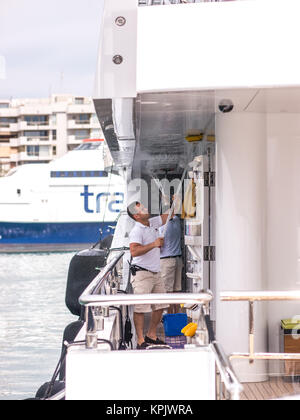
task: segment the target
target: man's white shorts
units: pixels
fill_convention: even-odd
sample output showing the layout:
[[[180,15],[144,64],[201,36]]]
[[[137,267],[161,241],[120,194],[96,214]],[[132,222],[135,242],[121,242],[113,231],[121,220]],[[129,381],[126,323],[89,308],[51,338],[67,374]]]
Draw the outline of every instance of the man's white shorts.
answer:
[[[134,293],[135,294],[141,294],[162,293],[166,293],[166,291],[164,283],[159,272],[157,273],[153,273],[149,271],[137,271],[135,276],[131,276],[131,281]],[[164,309],[170,305],[164,304],[159,304],[149,305],[143,304],[141,305],[134,305],[134,312],[139,313],[147,313],[153,310]]]

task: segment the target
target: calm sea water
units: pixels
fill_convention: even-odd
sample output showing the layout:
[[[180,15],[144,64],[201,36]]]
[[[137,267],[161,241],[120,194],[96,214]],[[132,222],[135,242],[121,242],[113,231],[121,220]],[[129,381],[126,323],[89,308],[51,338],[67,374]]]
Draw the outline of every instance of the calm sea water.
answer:
[[[69,312],[64,303],[68,269],[72,256],[76,253],[33,253],[31,254],[0,254],[0,396],[0,400],[20,400],[34,397],[39,387],[46,382],[50,380],[60,357],[63,333],[67,324],[76,320],[78,318]]]

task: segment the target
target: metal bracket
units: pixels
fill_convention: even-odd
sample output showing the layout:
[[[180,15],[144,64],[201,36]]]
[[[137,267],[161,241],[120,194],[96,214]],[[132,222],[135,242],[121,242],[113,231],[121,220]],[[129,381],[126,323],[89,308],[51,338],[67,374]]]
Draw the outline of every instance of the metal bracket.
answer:
[[[216,251],[215,246],[204,246],[203,251],[203,260],[206,261],[215,261],[216,259]]]
[[[215,172],[204,172],[204,186],[207,187],[215,187]]]

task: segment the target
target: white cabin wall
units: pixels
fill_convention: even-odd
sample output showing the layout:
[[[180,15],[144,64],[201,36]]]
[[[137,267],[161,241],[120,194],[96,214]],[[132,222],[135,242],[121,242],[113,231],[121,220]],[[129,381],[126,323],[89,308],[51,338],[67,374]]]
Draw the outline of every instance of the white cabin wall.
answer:
[[[267,235],[268,251],[267,259],[268,265],[268,290],[299,290],[300,282],[300,162],[300,114],[292,113],[272,113],[267,116],[268,135],[267,140],[267,183],[268,217]],[[274,302],[268,304],[269,344],[269,350],[275,352],[279,351],[279,333],[280,319],[291,318],[296,315],[300,315],[299,303],[287,302]]]
[[[105,0],[99,48],[99,55],[95,83],[94,98],[121,98],[136,97],[137,93],[160,91],[170,91],[239,88],[279,87],[300,85],[300,57],[297,53],[300,34],[299,18],[300,4],[299,0],[254,0],[166,5],[151,7],[138,7],[136,0]],[[123,60],[119,65],[114,63],[114,56],[121,56]],[[119,27],[117,17],[124,17],[127,21]]]
[[[240,290],[299,290],[300,276],[300,114],[289,112],[263,113],[247,112],[233,112],[229,114],[218,113],[216,119],[217,155],[216,230],[217,234],[216,245],[217,249],[216,272],[217,283],[215,293],[217,297],[221,291]],[[280,320],[286,318],[291,318],[300,314],[298,302],[282,302],[255,303],[255,351],[264,351],[277,352],[281,350],[279,345]],[[248,352],[248,303],[222,302],[217,300],[217,337],[228,354],[235,352]],[[260,361],[257,370],[244,362],[238,362],[238,371],[242,381],[262,380],[265,367]],[[272,373],[279,373],[279,366],[270,363]]]
[[[137,92],[191,89],[213,89],[246,87],[290,86],[300,84],[300,57],[297,53],[300,34],[299,16],[300,10],[300,0],[245,0],[247,1],[212,2],[138,8],[137,85]]]
[[[216,288],[215,295],[217,300],[216,319],[216,331],[217,339],[224,348],[227,354],[235,352],[248,352],[248,306],[246,302],[220,302],[219,297],[221,291],[240,290],[264,290],[266,286],[266,270],[267,266],[265,257],[266,205],[266,124],[265,115],[261,113],[218,113],[216,117],[216,134],[217,142],[216,165],[217,180],[216,191]],[[267,318],[264,305],[255,306],[256,326],[255,351],[267,351],[267,331],[266,324]],[[259,363],[251,365],[247,362],[238,362],[237,371],[241,381],[246,382],[266,380],[266,364]]]

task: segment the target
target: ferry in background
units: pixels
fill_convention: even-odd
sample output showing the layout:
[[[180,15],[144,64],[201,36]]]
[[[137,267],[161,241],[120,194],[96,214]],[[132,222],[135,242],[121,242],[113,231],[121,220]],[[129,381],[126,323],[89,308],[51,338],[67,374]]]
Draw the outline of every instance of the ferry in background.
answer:
[[[104,150],[104,139],[87,139],[74,150],[69,152],[64,156],[46,164],[28,164],[14,168],[4,177],[0,179],[0,252],[4,252],[20,250],[76,250],[95,243],[108,235],[113,233],[117,217],[122,208],[124,199],[124,181],[122,176],[111,167],[105,167]]]

